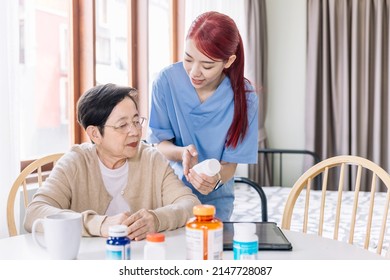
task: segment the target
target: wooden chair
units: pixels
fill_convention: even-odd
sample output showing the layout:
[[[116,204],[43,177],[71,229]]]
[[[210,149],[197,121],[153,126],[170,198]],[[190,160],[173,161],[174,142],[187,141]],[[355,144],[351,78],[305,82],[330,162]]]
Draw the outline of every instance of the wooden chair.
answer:
[[[381,255],[383,244],[389,207],[390,193],[390,176],[386,171],[376,164],[371,161],[360,157],[347,155],[333,157],[322,161],[309,169],[299,178],[292,188],[287,200],[284,210],[281,228],[289,230],[291,226],[294,207],[299,196],[304,202],[304,208],[302,228],[303,233],[307,233],[308,226],[309,212],[310,192],[312,188],[314,178],[317,176],[322,176],[321,202],[319,217],[315,218],[318,220],[318,229],[317,234],[323,237],[325,210],[330,208],[326,206],[326,197],[329,192],[327,190],[331,175],[335,175],[337,185],[337,176],[338,178],[337,204],[334,208],[336,213],[326,213],[327,217],[335,223],[329,226],[333,232],[333,239],[339,240],[340,219],[346,220],[347,230],[349,227],[349,235],[348,243],[353,244],[357,212],[365,214],[360,218],[359,222],[364,218],[365,228],[364,245],[364,249],[369,249],[371,234],[375,196],[379,184],[382,185],[387,191],[385,202],[383,206],[379,206],[383,209],[383,215],[381,219],[379,236],[377,240],[376,253]],[[354,187],[353,200],[351,214],[342,207],[343,195],[349,180]],[[362,184],[367,184],[370,188],[370,194],[369,205],[363,206],[359,204],[359,193]],[[300,194],[305,188],[305,194]],[[314,218],[311,215],[310,219]]]
[[[34,161],[27,166],[19,175],[14,182],[8,196],[7,207],[7,220],[9,235],[12,236],[19,235],[16,228],[15,215],[15,200],[19,191],[23,192],[24,204],[26,208],[29,202],[27,185],[28,178],[32,177],[37,179],[38,186],[40,187],[50,171],[45,171],[45,167],[52,168],[59,158],[60,159],[63,155],[63,153],[58,153],[43,157]]]
[[[259,214],[261,210],[261,221],[263,222],[267,222],[268,220],[268,215],[267,198],[265,193],[261,186],[255,182],[245,177],[234,177],[234,181],[235,187],[239,184],[243,184],[247,185],[250,189],[248,190],[252,189],[259,195],[260,201],[260,209]]]

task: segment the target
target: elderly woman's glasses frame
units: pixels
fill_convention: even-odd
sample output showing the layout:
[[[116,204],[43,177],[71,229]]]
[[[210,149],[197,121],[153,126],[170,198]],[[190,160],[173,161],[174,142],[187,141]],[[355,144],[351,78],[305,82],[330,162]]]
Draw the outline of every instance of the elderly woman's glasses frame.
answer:
[[[147,119],[144,117],[139,117],[139,118],[130,122],[127,122],[123,124],[118,126],[108,125],[104,125],[104,127],[110,127],[114,129],[120,133],[125,134],[129,133],[132,127],[136,128],[137,129],[141,129],[146,123]]]

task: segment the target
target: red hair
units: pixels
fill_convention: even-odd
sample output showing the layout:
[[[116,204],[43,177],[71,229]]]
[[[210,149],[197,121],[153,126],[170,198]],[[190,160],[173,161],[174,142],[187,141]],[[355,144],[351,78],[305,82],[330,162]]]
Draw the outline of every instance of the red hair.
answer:
[[[227,134],[227,139],[226,146],[235,148],[239,142],[243,140],[248,130],[247,104],[246,95],[245,81],[249,82],[244,76],[244,52],[242,40],[235,22],[228,16],[214,11],[210,11],[202,14],[194,20],[187,34],[187,40],[191,39],[199,50],[211,59],[227,61],[232,55],[236,55],[236,59],[229,68],[224,68],[224,73],[230,78],[231,84],[234,94],[234,114],[233,119]]]

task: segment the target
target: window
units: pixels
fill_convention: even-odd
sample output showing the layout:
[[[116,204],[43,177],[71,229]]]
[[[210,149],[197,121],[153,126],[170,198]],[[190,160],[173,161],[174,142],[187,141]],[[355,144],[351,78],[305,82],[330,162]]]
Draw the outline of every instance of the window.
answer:
[[[177,34],[172,33],[177,22],[172,19],[178,15],[177,0],[138,0],[134,1],[124,0],[97,0],[93,1],[73,0],[29,1],[20,0],[16,4],[18,8],[18,40],[19,52],[17,74],[17,89],[20,101],[20,110],[18,123],[20,134],[20,157],[23,162],[54,152],[66,152],[72,144],[87,141],[82,128],[78,125],[75,112],[77,100],[82,93],[94,85],[111,82],[136,87],[140,93],[140,112],[147,117],[151,84],[158,72],[176,59],[171,55],[177,48]]]
[[[75,112],[76,104],[81,94],[98,83],[112,82],[120,84],[127,84],[140,89],[141,114],[147,116],[148,90],[148,79],[153,77],[153,72],[149,73],[148,44],[147,39],[149,1],[141,0],[39,0],[33,1],[21,0],[17,1],[0,1],[0,17],[7,23],[0,26],[0,32],[6,39],[6,44],[1,44],[7,52],[2,52],[2,63],[0,67],[3,79],[1,84],[5,97],[1,107],[3,136],[0,137],[2,145],[2,178],[5,188],[0,189],[0,204],[5,205],[8,192],[16,175],[32,160],[50,153],[67,152],[72,144],[88,141],[83,130],[77,122]],[[169,35],[165,36],[162,48],[158,49],[158,43],[154,43],[152,52],[164,51],[160,57],[170,57],[176,43],[172,43],[175,38],[171,33],[176,23],[170,19]],[[168,18],[180,13],[171,9],[174,5],[185,1],[171,0],[163,1],[164,25],[168,23]],[[0,226],[0,238],[5,236],[6,225],[4,221]],[[151,63],[151,70],[161,67]],[[167,53],[167,41],[172,49]],[[167,28],[162,26],[161,32],[166,32]],[[166,5],[169,1],[169,15]],[[165,59],[160,65],[167,64]],[[103,42],[99,42],[99,38],[103,38]]]
[[[149,51],[148,55],[149,59],[148,80],[149,81],[148,86],[149,92],[150,94],[153,81],[158,73],[165,67],[171,63],[171,58],[170,56],[171,52],[170,23],[171,19],[170,0],[149,0],[149,4],[148,43],[148,47]],[[158,21],[154,20],[158,17]]]
[[[69,45],[68,31],[69,21],[68,14],[69,1],[57,0],[55,1],[19,1],[19,66],[16,71],[17,87],[20,97],[20,155],[22,159],[32,159],[45,154],[69,150],[70,144],[68,114],[69,108],[67,99],[69,95],[67,84],[68,75]]]
[[[127,11],[127,5],[126,1],[114,0],[98,0],[96,7],[96,14],[98,17],[96,28],[96,84],[113,83],[124,85],[128,85],[127,62],[128,58],[127,51],[128,18]]]

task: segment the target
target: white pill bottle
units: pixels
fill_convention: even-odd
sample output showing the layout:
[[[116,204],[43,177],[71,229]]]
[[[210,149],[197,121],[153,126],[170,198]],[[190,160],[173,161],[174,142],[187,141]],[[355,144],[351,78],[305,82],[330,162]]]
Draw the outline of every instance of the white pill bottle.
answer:
[[[216,159],[207,159],[195,165],[192,169],[193,169],[199,174],[204,174],[208,176],[214,176],[219,172],[220,172],[221,167],[220,162]]]
[[[153,234],[147,234],[145,247],[144,248],[144,259],[147,260],[165,260],[166,258],[166,252],[165,235],[162,233],[155,233]]]

